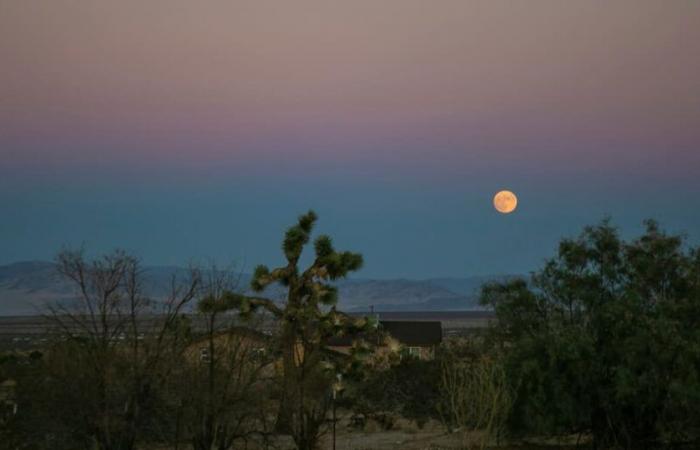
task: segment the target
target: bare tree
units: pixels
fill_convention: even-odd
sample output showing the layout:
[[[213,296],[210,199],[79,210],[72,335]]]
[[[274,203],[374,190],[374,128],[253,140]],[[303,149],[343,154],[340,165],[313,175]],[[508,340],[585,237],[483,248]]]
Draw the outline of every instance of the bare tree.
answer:
[[[48,316],[55,326],[64,348],[70,347],[73,361],[64,361],[62,367],[76,370],[58,370],[56,374],[68,377],[80,374],[79,405],[77,410],[88,433],[94,440],[94,446],[102,450],[130,450],[134,448],[141,427],[145,420],[143,412],[153,397],[153,388],[165,379],[172,370],[172,355],[182,350],[184,344],[182,311],[195,297],[201,281],[198,270],[191,270],[184,281],[172,276],[170,294],[161,302],[150,300],[143,291],[143,273],[136,258],[119,250],[94,260],[87,260],[82,250],[62,250],[56,260],[58,272],[76,287],[77,302],[71,305],[61,304],[48,307]],[[65,384],[74,383],[74,379],[64,379]]]
[[[179,400],[183,410],[180,421],[187,437],[195,450],[228,450],[238,442],[247,443],[251,440],[266,441],[270,434],[272,426],[270,418],[270,381],[274,373],[274,356],[269,347],[270,337],[260,331],[261,319],[251,316],[242,327],[239,318],[228,310],[224,294],[237,289],[239,277],[234,277],[230,271],[217,269],[215,266],[206,271],[207,279],[198,302],[198,322],[203,324],[203,332],[194,338],[185,353],[184,363],[176,378],[179,385]]]

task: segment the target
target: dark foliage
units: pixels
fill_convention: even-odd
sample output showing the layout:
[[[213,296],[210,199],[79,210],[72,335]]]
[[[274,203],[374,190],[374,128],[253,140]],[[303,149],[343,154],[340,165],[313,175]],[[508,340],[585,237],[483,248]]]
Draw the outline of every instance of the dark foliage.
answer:
[[[506,369],[517,395],[510,419],[510,428],[514,433],[549,434],[591,433],[595,448],[620,447],[630,449],[657,448],[663,445],[692,441],[699,436],[700,424],[700,330],[700,252],[685,247],[681,238],[663,233],[655,222],[648,221],[643,236],[629,242],[622,240],[615,228],[607,221],[595,227],[587,227],[579,238],[562,240],[557,254],[528,282],[521,280],[486,285],[482,291],[482,304],[495,308],[499,324],[494,330],[496,340],[506,349]]]
[[[368,417],[381,416],[388,413],[414,420],[421,428],[428,420],[440,418],[437,408],[437,403],[440,397],[439,392],[440,364],[437,360],[423,361],[409,356],[401,359],[399,363],[384,370],[377,370],[369,371],[361,381],[354,383],[348,393],[347,406]]]

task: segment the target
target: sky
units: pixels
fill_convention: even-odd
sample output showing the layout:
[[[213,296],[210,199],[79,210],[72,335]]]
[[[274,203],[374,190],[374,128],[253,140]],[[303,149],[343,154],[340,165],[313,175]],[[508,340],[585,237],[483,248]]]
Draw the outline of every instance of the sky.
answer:
[[[259,263],[282,264],[280,242],[284,229],[309,208],[319,213],[318,232],[331,234],[338,248],[362,252],[366,263],[358,276],[376,278],[419,278],[524,273],[537,269],[555,250],[558,241],[609,215],[626,238],[640,234],[644,218],[655,218],[670,232],[687,234],[690,245],[700,243],[700,2],[689,0],[544,1],[460,0],[188,1],[0,0],[0,264],[23,260],[51,259],[63,246],[82,246],[94,255],[118,247],[136,253],[147,264],[179,265],[212,260],[249,270]],[[518,210],[508,216],[497,213],[491,204],[494,193],[507,188],[519,196]]]

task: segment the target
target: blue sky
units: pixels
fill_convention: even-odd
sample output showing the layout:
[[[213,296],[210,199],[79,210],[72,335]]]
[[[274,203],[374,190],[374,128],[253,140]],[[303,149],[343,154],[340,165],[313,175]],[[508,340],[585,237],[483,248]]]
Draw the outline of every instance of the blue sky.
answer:
[[[694,244],[700,234],[700,2],[641,0],[566,2],[556,1],[516,2],[492,0],[428,2],[416,0],[329,2],[324,0],[205,2],[171,0],[166,9],[157,1],[9,0],[0,5],[0,261],[50,259],[64,245],[84,245],[92,254],[125,247],[150,264],[180,264],[211,259],[249,269],[258,263],[279,264],[281,235],[300,213],[313,208],[320,216],[318,231],[333,235],[338,247],[363,252],[367,263],[360,276],[417,278],[528,272],[553,253],[558,241],[609,215],[627,237],[640,233],[644,218],[657,218],[669,231],[687,233]],[[496,214],[490,202],[499,189],[511,189],[520,197],[519,209],[509,216]]]

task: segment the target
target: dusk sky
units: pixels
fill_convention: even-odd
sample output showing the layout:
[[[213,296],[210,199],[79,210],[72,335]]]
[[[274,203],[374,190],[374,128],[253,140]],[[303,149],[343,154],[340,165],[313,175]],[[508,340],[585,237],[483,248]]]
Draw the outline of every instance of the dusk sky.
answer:
[[[562,1],[437,0],[191,1],[0,0],[0,265],[20,260],[51,259],[63,245],[84,245],[93,254],[119,247],[136,253],[148,264],[178,264],[211,259],[249,269],[259,263],[280,264],[282,232],[310,207],[320,215],[317,231],[330,234],[339,248],[363,252],[366,266],[357,276],[422,278],[530,272],[552,254],[558,241],[609,215],[627,238],[640,233],[644,218],[657,218],[668,231],[686,233],[693,244],[700,243],[700,2],[694,0]],[[518,210],[505,216],[490,204],[495,191],[509,188],[519,196]]]

